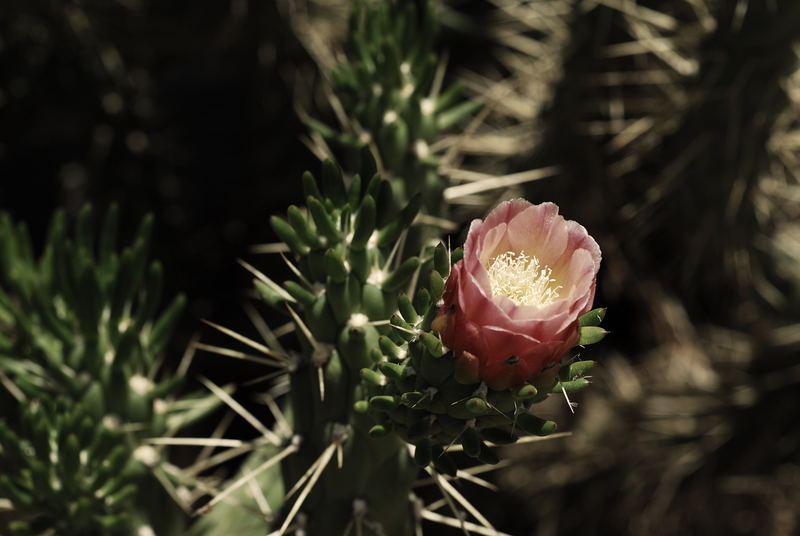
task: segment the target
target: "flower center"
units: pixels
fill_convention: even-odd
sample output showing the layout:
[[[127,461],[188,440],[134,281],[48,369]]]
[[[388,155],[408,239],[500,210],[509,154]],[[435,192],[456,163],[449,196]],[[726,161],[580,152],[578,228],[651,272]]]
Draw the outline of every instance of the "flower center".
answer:
[[[551,277],[552,269],[545,265],[541,265],[538,259],[534,256],[530,257],[523,252],[517,253],[509,251],[495,257],[488,268],[488,274],[493,294],[503,294],[518,305],[531,305],[542,306],[551,304],[559,298],[559,291],[563,286],[553,284],[558,281]]]

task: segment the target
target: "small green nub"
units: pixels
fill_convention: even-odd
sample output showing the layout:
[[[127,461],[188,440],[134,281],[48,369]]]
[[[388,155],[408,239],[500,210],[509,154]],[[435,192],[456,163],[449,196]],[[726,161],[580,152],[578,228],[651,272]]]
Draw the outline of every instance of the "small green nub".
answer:
[[[473,397],[466,401],[465,406],[469,413],[476,416],[481,416],[487,414],[490,410],[490,409],[486,401],[478,397]]]
[[[286,280],[283,285],[285,290],[301,304],[307,307],[312,305],[316,299],[315,295],[297,282],[292,280]]]
[[[555,385],[551,391],[553,393],[558,393],[565,392],[569,394],[578,392],[583,390],[589,386],[591,382],[585,378],[577,378],[579,379],[564,382],[560,382]]]
[[[512,390],[512,397],[516,400],[520,401],[524,401],[532,399],[536,397],[538,393],[536,387],[530,384],[524,384]]]
[[[363,368],[360,372],[362,379],[374,386],[380,386],[385,384],[385,377],[378,372],[367,368]]]
[[[356,413],[360,413],[361,414],[366,413],[369,409],[369,402],[365,400],[358,400],[353,404],[353,408]]]
[[[438,301],[442,296],[444,291],[445,285],[444,280],[438,271],[432,270],[430,274],[429,281],[429,285],[431,297],[434,302]]]
[[[446,247],[441,242],[434,250],[434,269],[444,278],[448,277],[450,269],[450,260],[448,257]]]
[[[406,294],[402,294],[397,298],[398,308],[400,313],[407,322],[411,324],[415,324],[418,320],[418,316],[416,311],[413,306],[409,298]]]
[[[289,248],[293,252],[299,255],[307,255],[309,251],[309,247],[302,241],[292,226],[285,220],[277,216],[272,216],[270,219],[271,226],[280,240],[284,242]]]
[[[340,207],[347,202],[347,198],[344,185],[341,171],[337,164],[330,159],[326,159],[322,165],[321,182],[324,195],[332,201],[336,206]]]
[[[348,270],[341,256],[333,249],[328,249],[325,254],[325,268],[326,272],[333,282],[342,283],[348,278]]]
[[[393,379],[397,379],[402,377],[405,370],[405,366],[393,363],[385,363],[380,363],[379,367],[382,373],[389,377]]]
[[[420,338],[423,344],[432,357],[438,358],[444,355],[444,348],[440,339],[431,333],[427,332],[422,332]]]
[[[534,435],[543,436],[551,434],[557,430],[557,424],[553,421],[547,421],[537,417],[529,413],[523,413],[517,416],[516,424],[523,430],[526,432]]]
[[[609,332],[600,327],[593,326],[580,327],[580,335],[578,345],[584,346],[600,342]]]
[[[359,209],[356,215],[354,233],[351,243],[351,247],[358,250],[364,249],[374,231],[376,223],[376,207],[374,199],[371,195],[366,195],[363,200]]]
[[[606,312],[606,308],[598,308],[590,311],[586,313],[579,318],[579,322],[581,327],[592,326],[599,326],[603,320]]]
[[[369,404],[370,408],[379,411],[390,411],[398,406],[398,401],[396,397],[388,395],[380,395],[378,396],[374,396],[369,400]]]
[[[382,289],[387,292],[396,292],[410,281],[418,267],[420,262],[418,257],[411,257],[406,260],[383,281]]]

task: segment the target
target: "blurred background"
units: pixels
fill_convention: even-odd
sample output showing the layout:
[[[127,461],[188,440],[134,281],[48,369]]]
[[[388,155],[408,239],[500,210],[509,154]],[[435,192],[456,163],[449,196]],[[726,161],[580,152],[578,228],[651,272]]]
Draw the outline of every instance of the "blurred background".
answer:
[[[800,523],[800,195],[800,2],[789,0],[542,0],[449,0],[441,5],[441,49],[449,54],[448,77],[461,80],[485,109],[459,140],[459,159],[451,167],[509,179],[517,185],[458,200],[451,213],[459,225],[512,195],[558,202],[564,215],[582,223],[599,242],[604,254],[596,304],[610,308],[605,323],[612,333],[586,355],[603,364],[572,417],[565,402],[553,396],[547,410],[573,437],[506,449],[516,464],[493,475],[501,494],[466,491],[498,529],[514,534],[798,534]],[[190,303],[170,350],[176,362],[194,333],[212,344],[225,338],[199,326],[202,317],[250,334],[254,331],[242,309],[250,279],[234,260],[243,257],[268,273],[280,273],[279,259],[254,253],[252,245],[274,240],[266,220],[300,198],[299,174],[318,165],[302,140],[307,132],[295,109],[331,116],[322,90],[326,64],[318,42],[340,46],[347,19],[347,1],[156,0],[5,0],[0,7],[0,208],[29,223],[35,240],[42,241],[52,210],[63,206],[73,216],[85,201],[103,211],[114,200],[122,205],[123,233],[131,234],[144,213],[154,212],[157,223],[153,254],[166,265],[166,296],[185,291]],[[195,372],[233,383],[262,372],[198,355]],[[525,180],[513,180],[529,170],[546,170]],[[255,435],[243,425],[232,433]],[[450,169],[451,181],[466,180]]]

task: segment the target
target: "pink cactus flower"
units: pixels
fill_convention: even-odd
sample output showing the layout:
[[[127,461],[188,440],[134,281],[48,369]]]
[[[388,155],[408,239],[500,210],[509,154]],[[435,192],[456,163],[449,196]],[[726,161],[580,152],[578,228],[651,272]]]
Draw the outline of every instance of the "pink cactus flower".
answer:
[[[484,221],[476,220],[472,222],[464,248],[464,258],[454,265],[447,280],[442,304],[432,328],[440,334],[443,342],[456,355],[456,379],[464,383],[484,381],[493,389],[507,389],[532,380],[576,345],[579,337],[579,317],[590,310],[595,294],[596,277],[601,259],[600,248],[584,227],[559,215],[557,205],[550,203],[534,205],[520,198],[499,204]]]

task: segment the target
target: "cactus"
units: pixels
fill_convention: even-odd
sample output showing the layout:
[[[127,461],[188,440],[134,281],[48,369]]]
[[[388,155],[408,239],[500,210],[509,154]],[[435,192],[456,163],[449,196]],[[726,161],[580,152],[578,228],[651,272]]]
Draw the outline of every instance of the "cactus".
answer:
[[[10,501],[15,515],[6,530],[13,535],[39,534],[46,528],[61,534],[131,534],[146,527],[161,534],[179,533],[184,517],[177,505],[169,500],[158,479],[175,480],[168,473],[165,450],[153,438],[172,435],[218,405],[215,397],[202,397],[191,400],[175,398],[183,377],[163,374],[157,381],[160,358],[185,301],[181,295],[159,314],[163,268],[157,261],[147,264],[153,217],[144,218],[133,244],[118,252],[116,245],[118,211],[115,206],[108,211],[100,237],[93,236],[91,207],[86,206],[78,216],[74,241],[68,237],[64,213],[56,213],[41,257],[36,260],[26,226],[14,223],[7,214],[0,216],[0,378],[0,409],[4,421],[0,422],[0,496]]]
[[[295,325],[302,351],[282,356],[290,387],[283,413],[292,430],[274,452],[281,457],[282,480],[262,482],[286,490],[280,515],[273,520],[274,534],[284,534],[290,527],[301,528],[311,534],[345,533],[354,523],[369,522],[386,534],[410,534],[414,526],[412,485],[421,466],[435,475],[457,476],[457,466],[449,450],[463,450],[467,455],[493,465],[499,460],[490,445],[513,442],[525,435],[544,436],[555,432],[555,423],[536,417],[527,410],[553,393],[577,392],[589,385],[586,377],[595,363],[567,358],[537,383],[494,391],[478,380],[458,380],[458,362],[431,328],[452,262],[460,257],[460,249],[449,253],[442,244],[424,249],[420,256],[401,257],[402,236],[420,209],[419,195],[394,214],[392,188],[376,174],[365,186],[357,174],[346,188],[340,169],[331,161],[324,162],[319,184],[309,172],[303,178],[307,206],[289,208],[286,219],[274,216],[270,223],[294,256],[290,264],[297,277],[280,285],[253,268],[255,288],[270,306],[288,312]],[[583,316],[580,345],[599,341],[605,332],[597,326],[604,316],[598,309]],[[206,530],[231,530],[230,513],[210,511]],[[376,214],[389,214],[388,223],[380,224]]]

